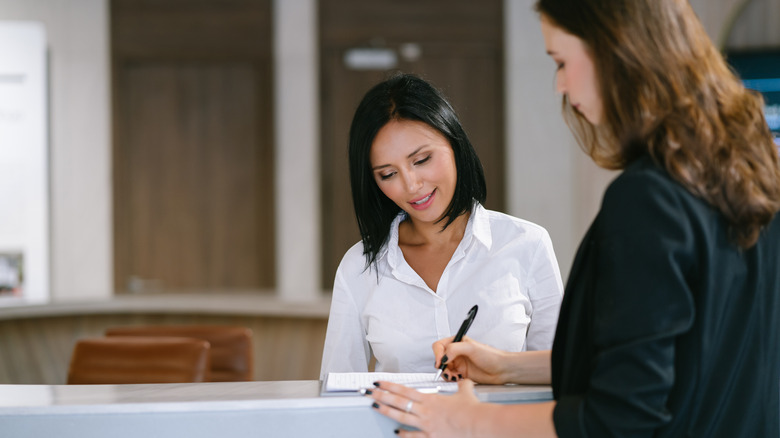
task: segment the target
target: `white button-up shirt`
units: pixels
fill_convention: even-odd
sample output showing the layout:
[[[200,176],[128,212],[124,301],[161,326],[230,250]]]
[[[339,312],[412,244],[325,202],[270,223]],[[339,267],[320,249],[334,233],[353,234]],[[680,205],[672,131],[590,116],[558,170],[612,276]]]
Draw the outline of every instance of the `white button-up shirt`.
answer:
[[[336,273],[321,368],[321,380],[330,372],[367,372],[372,353],[376,360],[375,371],[394,372],[435,372],[432,344],[438,340],[455,334],[473,305],[479,305],[479,310],[467,336],[505,351],[543,350],[551,348],[563,292],[560,272],[549,235],[544,228],[524,220],[485,209],[477,203],[472,212],[463,237],[445,269],[434,293],[407,263],[398,244],[398,225],[407,216],[402,212],[393,223],[387,243],[378,254],[376,266],[366,270],[362,242],[357,243],[345,254]]]

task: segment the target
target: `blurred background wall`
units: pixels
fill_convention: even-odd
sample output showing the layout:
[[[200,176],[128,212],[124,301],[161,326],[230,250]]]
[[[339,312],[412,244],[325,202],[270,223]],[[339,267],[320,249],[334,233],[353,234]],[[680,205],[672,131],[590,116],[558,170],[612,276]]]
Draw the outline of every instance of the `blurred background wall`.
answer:
[[[124,293],[158,291],[257,291],[295,300],[316,299],[327,292],[341,254],[357,239],[346,176],[345,140],[352,111],[363,92],[393,69],[417,72],[431,80],[450,96],[487,167],[489,186],[488,206],[541,224],[550,231],[565,279],[579,240],[597,209],[603,188],[613,175],[595,168],[574,143],[559,114],[559,97],[554,94],[554,67],[545,54],[532,0],[450,1],[269,0],[265,1],[214,0],[210,1],[0,0],[0,19],[42,21],[48,35],[51,216],[51,299],[55,301],[103,298]],[[780,47],[779,0],[691,1],[714,40],[724,48]],[[367,68],[344,58],[355,49],[368,49]],[[395,62],[380,64],[388,52]]]

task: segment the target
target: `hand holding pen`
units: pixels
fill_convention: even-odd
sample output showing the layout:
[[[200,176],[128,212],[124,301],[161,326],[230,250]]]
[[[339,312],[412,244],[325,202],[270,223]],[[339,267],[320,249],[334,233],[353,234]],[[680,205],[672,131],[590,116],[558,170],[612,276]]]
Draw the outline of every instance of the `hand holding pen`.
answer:
[[[453,339],[452,343],[460,342],[470,327],[475,317],[478,310],[478,305],[474,305],[469,311],[467,316]],[[441,363],[434,379],[434,381],[440,378],[447,365],[448,358],[447,358],[446,354],[441,358]]]
[[[508,383],[541,384],[550,384],[550,350],[538,351],[509,352],[484,344],[464,335],[460,342],[454,343],[454,337],[440,339],[432,345],[434,355],[448,365],[443,375],[445,381],[456,381],[467,378],[477,383],[500,385]]]

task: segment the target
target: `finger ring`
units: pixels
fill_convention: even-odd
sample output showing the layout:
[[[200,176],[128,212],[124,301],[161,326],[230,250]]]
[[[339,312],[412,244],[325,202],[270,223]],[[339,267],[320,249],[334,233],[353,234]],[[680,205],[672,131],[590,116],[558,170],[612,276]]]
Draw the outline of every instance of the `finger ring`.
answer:
[[[406,405],[405,410],[406,413],[410,413],[410,412],[412,409],[413,405],[413,401],[411,400],[410,399]]]

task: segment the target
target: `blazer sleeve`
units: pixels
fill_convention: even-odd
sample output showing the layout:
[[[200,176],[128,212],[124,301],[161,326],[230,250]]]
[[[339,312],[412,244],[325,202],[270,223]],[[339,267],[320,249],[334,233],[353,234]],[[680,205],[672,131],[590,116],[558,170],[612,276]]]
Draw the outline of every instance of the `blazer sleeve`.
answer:
[[[529,273],[532,280],[528,292],[532,308],[531,318],[526,337],[526,350],[548,350],[552,347],[563,294],[563,288],[560,271],[549,234],[543,229],[542,234],[530,266]]]
[[[370,358],[370,349],[359,311],[353,295],[355,287],[359,280],[360,272],[353,269],[355,262],[358,266],[362,260],[354,261],[349,252],[342,261],[336,273],[321,366],[320,379],[324,380],[329,372],[367,372]]]
[[[586,392],[580,394],[564,395],[559,399],[554,412],[554,421],[559,437],[594,437],[601,436],[648,437],[671,419],[665,405],[675,381],[675,338],[691,329],[694,316],[694,304],[692,291],[686,278],[695,267],[693,220],[686,212],[686,204],[695,199],[661,172],[643,172],[628,174],[624,173],[610,187],[605,194],[594,239],[596,246],[596,274],[591,308],[578,311],[590,312],[593,319],[593,340],[594,358]]]

